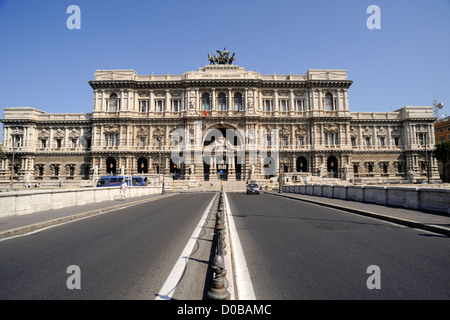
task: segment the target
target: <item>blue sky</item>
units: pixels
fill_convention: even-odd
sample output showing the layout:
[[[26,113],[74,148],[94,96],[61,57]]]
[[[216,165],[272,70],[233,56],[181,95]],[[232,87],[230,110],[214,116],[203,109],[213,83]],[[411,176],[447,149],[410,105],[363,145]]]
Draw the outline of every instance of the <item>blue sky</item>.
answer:
[[[147,1],[55,0],[0,0],[0,110],[3,117],[3,107],[16,107],[31,106],[47,112],[92,112],[93,94],[88,82],[93,79],[95,69],[133,69],[139,74],[180,74],[209,64],[206,53],[225,48],[236,53],[236,65],[265,74],[305,74],[308,69],[346,69],[350,79],[354,81],[349,93],[350,111],[393,111],[407,105],[431,105],[435,98],[446,105],[440,113],[450,115],[450,0],[417,1],[391,0],[317,0],[313,1],[291,0],[208,0],[151,0]],[[369,30],[365,24],[370,15],[365,12],[370,5],[378,5],[381,10],[381,30]],[[81,11],[81,30],[69,30],[65,23],[70,15],[66,11],[69,5],[78,5]]]

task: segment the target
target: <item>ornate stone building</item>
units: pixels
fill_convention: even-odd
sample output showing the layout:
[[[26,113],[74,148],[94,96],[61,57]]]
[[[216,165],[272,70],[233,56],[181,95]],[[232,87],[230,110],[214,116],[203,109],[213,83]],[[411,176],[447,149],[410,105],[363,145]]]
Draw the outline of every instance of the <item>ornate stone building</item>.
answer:
[[[3,123],[3,150],[7,156],[0,164],[0,177],[4,180],[24,178],[28,173],[32,180],[91,179],[95,170],[100,176],[120,173],[121,167],[127,175],[145,175],[156,178],[163,168],[166,176],[178,179],[199,181],[215,179],[236,180],[262,179],[282,173],[291,178],[308,176],[383,182],[434,180],[439,178],[435,158],[427,158],[426,147],[434,146],[433,107],[405,107],[393,112],[351,112],[347,94],[352,83],[345,70],[309,70],[305,75],[263,75],[226,62],[211,58],[210,65],[179,75],[138,75],[134,70],[96,70],[94,80],[88,82],[93,90],[93,109],[91,113],[75,113],[53,114],[31,108],[5,108]]]

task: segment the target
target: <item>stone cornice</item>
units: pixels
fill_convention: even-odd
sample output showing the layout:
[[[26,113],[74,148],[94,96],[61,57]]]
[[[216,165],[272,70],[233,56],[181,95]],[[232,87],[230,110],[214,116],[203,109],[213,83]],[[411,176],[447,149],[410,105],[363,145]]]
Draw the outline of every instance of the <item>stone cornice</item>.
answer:
[[[353,81],[351,80],[307,80],[303,81],[283,80],[242,79],[222,79],[189,79],[178,81],[170,80],[160,81],[146,81],[124,80],[98,80],[88,81],[93,90],[98,89],[184,89],[196,87],[200,88],[209,87],[240,87],[263,88],[335,88],[342,88],[347,89],[352,85]]]

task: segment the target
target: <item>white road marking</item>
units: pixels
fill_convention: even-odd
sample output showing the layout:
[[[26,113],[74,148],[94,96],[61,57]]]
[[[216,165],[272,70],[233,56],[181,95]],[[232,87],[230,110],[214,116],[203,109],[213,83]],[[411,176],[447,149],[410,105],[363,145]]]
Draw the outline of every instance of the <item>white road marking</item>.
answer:
[[[256,300],[251,279],[243,251],[236,228],[232,215],[231,209],[229,205],[228,199],[226,193],[224,193],[225,205],[229,228],[229,233],[231,240],[232,253],[232,258],[234,262],[234,267],[235,283],[237,291],[237,299],[242,300]]]
[[[163,285],[159,291],[155,300],[171,300],[175,290],[179,283],[191,253],[195,245],[200,232],[205,224],[208,214],[218,194],[216,193],[203,214],[199,222],[193,232],[181,254],[177,260],[168,277]]]

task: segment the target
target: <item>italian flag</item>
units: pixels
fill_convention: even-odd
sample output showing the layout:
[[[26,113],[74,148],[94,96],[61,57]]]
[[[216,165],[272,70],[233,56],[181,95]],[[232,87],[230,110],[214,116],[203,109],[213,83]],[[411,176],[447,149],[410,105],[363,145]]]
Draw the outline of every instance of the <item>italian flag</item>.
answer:
[[[207,117],[207,104],[205,99],[204,109],[204,113],[206,119]]]

